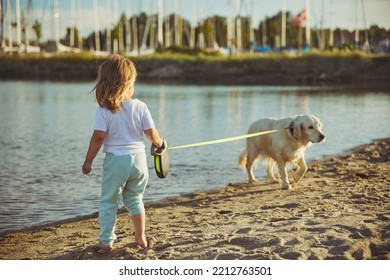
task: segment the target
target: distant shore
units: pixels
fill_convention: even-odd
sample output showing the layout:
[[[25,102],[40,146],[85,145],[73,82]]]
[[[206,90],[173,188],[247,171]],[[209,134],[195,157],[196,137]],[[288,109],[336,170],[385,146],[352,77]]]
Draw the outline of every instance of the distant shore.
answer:
[[[115,251],[106,253],[97,250],[96,245],[99,228],[96,214],[89,216],[7,233],[0,234],[0,259],[14,260],[21,259],[36,260],[50,259],[71,260],[103,259],[170,260],[179,259],[226,260],[241,259],[245,260],[276,259],[294,260],[299,259],[325,259],[390,260],[390,196],[389,192],[390,150],[390,138],[376,140],[369,144],[360,146],[350,150],[347,154],[309,163],[309,169],[305,177],[290,190],[282,190],[279,184],[262,181],[259,185],[250,185],[245,182],[233,184],[219,189],[198,192],[146,204],[147,227],[146,232],[151,246],[142,250],[134,244],[133,230],[129,215],[122,211],[118,216],[116,231],[118,239],[115,243]]]
[[[351,54],[349,55],[307,55],[300,57],[277,56],[273,57],[248,56],[240,57],[223,57],[159,55],[147,57],[138,57],[132,58],[138,69],[138,81],[148,83],[184,84],[223,85],[350,85],[360,85],[369,87],[390,88],[390,80],[388,76],[390,72],[390,56],[366,56]],[[59,81],[95,81],[98,68],[105,58],[88,55],[61,55],[53,57],[35,56],[4,56],[0,57],[0,79],[46,80]]]

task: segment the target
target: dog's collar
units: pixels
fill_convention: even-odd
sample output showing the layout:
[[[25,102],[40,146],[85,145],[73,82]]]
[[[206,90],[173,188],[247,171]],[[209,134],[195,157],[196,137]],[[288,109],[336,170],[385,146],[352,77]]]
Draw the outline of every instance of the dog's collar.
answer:
[[[284,129],[288,129],[291,134],[294,138],[294,139],[299,140],[295,137],[294,132],[294,121],[292,121],[289,126]]]

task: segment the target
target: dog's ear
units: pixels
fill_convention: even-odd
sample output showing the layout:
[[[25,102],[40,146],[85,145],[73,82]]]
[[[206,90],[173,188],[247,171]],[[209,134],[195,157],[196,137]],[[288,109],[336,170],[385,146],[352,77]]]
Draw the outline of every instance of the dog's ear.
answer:
[[[305,142],[309,142],[308,135],[306,132],[305,128],[304,130],[304,125],[302,122],[300,125],[300,135],[301,137],[299,139],[304,142],[307,143]]]
[[[301,123],[295,123],[294,121],[294,137],[298,140],[300,140],[302,138],[303,124]]]

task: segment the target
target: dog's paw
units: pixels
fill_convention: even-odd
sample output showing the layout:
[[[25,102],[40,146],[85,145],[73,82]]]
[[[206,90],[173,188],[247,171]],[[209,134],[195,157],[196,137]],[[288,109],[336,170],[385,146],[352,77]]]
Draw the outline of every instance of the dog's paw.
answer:
[[[249,181],[249,185],[253,185],[251,186],[255,185],[259,185],[261,183],[256,179],[252,179],[250,180]]]
[[[251,178],[250,180],[249,178],[249,183],[256,182],[260,182],[255,178]]]
[[[280,180],[276,178],[268,178],[268,182],[271,184],[277,183],[281,183],[281,180]]]
[[[282,183],[282,188],[286,190],[288,190],[292,189],[292,185],[288,183],[284,183],[283,185]]]
[[[296,183],[304,176],[300,174],[297,174],[293,176],[293,179],[295,183]]]
[[[301,177],[297,176],[293,176],[292,180],[293,178],[294,183],[297,183],[299,181]]]

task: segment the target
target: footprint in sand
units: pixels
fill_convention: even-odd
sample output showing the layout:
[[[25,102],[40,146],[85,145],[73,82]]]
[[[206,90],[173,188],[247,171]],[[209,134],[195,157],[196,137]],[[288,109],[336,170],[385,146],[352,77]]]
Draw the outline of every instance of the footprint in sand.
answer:
[[[264,247],[264,243],[262,241],[255,237],[235,237],[229,240],[229,244],[232,245],[238,246],[243,248],[246,250],[252,250]]]
[[[250,227],[245,227],[247,228],[243,228],[236,231],[235,234],[248,234],[251,230],[252,232],[252,228]]]

